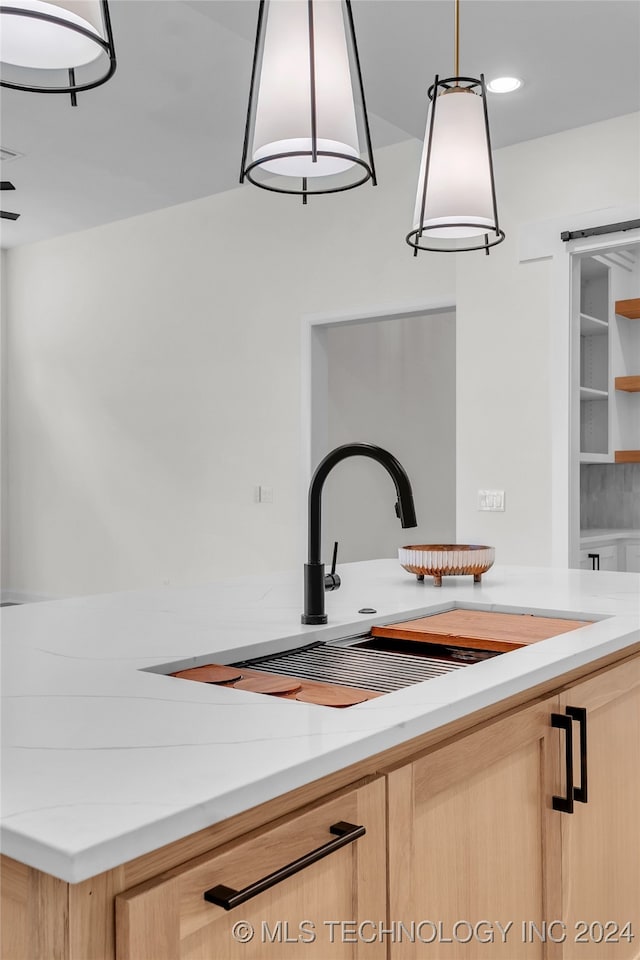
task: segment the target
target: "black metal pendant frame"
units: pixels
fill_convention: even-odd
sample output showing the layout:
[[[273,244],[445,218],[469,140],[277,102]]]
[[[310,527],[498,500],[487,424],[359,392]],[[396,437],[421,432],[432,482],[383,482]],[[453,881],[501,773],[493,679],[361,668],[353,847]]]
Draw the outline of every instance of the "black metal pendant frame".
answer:
[[[106,39],[77,24],[71,23],[63,18],[40,12],[13,7],[9,4],[0,4],[0,14],[19,16],[55,24],[78,33],[92,41],[101,48],[108,58],[108,64],[103,75],[96,79],[77,83],[74,66],[67,69],[68,82],[62,85],[50,86],[22,83],[0,78],[0,86],[25,92],[71,95],[72,103],[75,107],[77,93],[92,89],[106,83],[115,73],[117,63],[109,9],[107,0],[100,0],[104,32]],[[16,65],[19,70],[26,71],[32,68]]]
[[[425,172],[421,199],[420,226],[409,233],[406,237],[406,241],[414,250],[414,257],[421,250],[433,252],[465,252],[483,250],[488,256],[491,248],[501,243],[506,236],[503,230],[499,227],[488,115],[484,74],[480,74],[480,79],[461,76],[441,79],[436,75],[434,83],[428,90],[428,97],[432,104],[429,128],[427,134],[427,150],[425,164]],[[477,243],[474,238],[470,238],[471,245],[460,244],[457,239],[454,246],[439,246],[429,245],[434,242],[423,225],[425,212],[432,143],[436,111],[437,99],[441,93],[454,87],[462,87],[467,90],[477,92],[482,98],[492,195],[492,202],[495,226],[485,232],[483,242]],[[453,227],[477,227],[477,224],[461,221],[446,225]]]
[[[268,191],[303,197],[303,203],[307,204],[307,197],[342,192],[356,188],[371,180],[373,186],[377,185],[377,181],[359,56],[357,46],[351,0],[341,0],[347,12],[346,19],[352,46],[357,85],[362,105],[362,119],[366,149],[366,159],[344,153],[319,149],[317,142],[316,90],[314,39],[313,0],[307,0],[310,76],[311,150],[284,152],[269,155],[247,164],[247,159],[251,130],[255,117],[257,79],[261,63],[266,27],[264,12],[266,0],[260,0],[246,122],[239,182],[243,183],[245,179],[255,186]],[[308,177],[302,177],[300,189],[281,187],[255,179],[253,172],[269,162],[294,157],[311,157],[314,163],[318,156],[343,159],[362,168],[363,174],[355,182],[331,186],[320,186],[316,189],[310,189]]]

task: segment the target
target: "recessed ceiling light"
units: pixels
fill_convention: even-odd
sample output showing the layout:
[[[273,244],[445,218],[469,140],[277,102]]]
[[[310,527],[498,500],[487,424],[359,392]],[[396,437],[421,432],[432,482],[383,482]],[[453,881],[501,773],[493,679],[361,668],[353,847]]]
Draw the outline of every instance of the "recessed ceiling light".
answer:
[[[487,82],[487,91],[494,93],[508,93],[513,92],[521,87],[523,83],[521,79],[514,77],[497,77]]]

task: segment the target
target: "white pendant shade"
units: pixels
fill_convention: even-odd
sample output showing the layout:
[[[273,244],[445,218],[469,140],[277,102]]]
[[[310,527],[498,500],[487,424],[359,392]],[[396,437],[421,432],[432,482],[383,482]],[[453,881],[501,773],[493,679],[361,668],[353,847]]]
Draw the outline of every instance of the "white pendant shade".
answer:
[[[309,196],[352,190],[370,180],[375,186],[376,176],[357,48],[351,0],[260,0],[256,41],[249,97],[240,179],[268,191],[301,196],[305,204]]]
[[[263,163],[262,168],[272,174],[308,178],[332,175],[348,170],[354,163],[348,158],[360,156],[352,82],[341,0],[315,0],[312,6],[317,156],[315,163],[310,155],[312,150],[311,65],[309,23],[309,6],[306,0],[271,0],[267,7],[262,60],[257,80],[258,87],[252,155],[254,161],[276,154],[294,153],[298,156],[277,158]],[[340,157],[322,156],[322,150],[345,155]]]
[[[0,60],[4,63],[23,67],[47,70],[75,68],[91,62],[101,55],[103,49],[98,43],[76,30],[60,24],[35,17],[5,13],[0,16]],[[54,0],[10,0],[9,6],[63,20],[67,23],[83,28],[99,38],[103,38],[101,6],[99,0]]]
[[[488,232],[497,233],[489,143],[482,96],[462,87],[455,87],[441,94],[430,104],[413,223],[414,230],[422,230],[424,236],[452,240],[476,237],[480,240]],[[433,109],[435,112],[427,170],[427,156]],[[425,177],[427,182],[423,216],[422,211]]]

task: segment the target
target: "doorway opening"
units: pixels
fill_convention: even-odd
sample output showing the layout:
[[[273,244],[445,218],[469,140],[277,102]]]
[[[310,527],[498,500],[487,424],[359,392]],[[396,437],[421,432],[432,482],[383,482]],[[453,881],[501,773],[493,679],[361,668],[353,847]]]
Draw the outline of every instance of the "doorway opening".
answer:
[[[640,320],[640,240],[621,237],[616,241],[573,253],[571,258],[572,296],[571,321],[570,566],[585,569],[640,570],[640,541],[637,536],[640,523]]]
[[[303,411],[303,426],[307,439],[304,491],[315,467],[325,454],[340,444],[358,441],[374,443],[390,451],[404,466],[413,485],[418,527],[402,531],[394,512],[395,494],[388,475],[365,458],[350,458],[329,476],[323,495],[323,555],[328,561],[334,541],[339,541],[339,562],[397,556],[398,547],[407,543],[455,542],[456,518],[456,370],[455,307],[448,302],[403,312],[354,317],[317,319],[308,323],[308,362],[303,390],[308,397],[308,409]]]

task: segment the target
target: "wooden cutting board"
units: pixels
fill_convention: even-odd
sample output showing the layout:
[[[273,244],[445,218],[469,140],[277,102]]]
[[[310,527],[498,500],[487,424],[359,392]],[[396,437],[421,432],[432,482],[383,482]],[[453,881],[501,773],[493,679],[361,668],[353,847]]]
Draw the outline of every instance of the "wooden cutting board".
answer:
[[[299,700],[331,707],[344,707],[379,697],[380,693],[364,689],[347,687],[339,685],[305,679],[291,678],[282,675],[265,673],[261,671],[253,671],[243,667],[242,671],[244,679],[235,684],[233,689],[243,689],[255,692],[272,693],[267,689],[257,689],[263,684],[267,684],[271,681],[290,683],[289,691],[280,693],[283,699]],[[249,680],[259,681],[256,687],[250,685]]]
[[[389,625],[372,628],[371,635],[387,638],[445,644],[449,646],[464,646],[480,649],[498,650],[504,652],[514,649],[589,625],[592,621],[583,621],[542,617],[524,614],[508,614],[469,610],[455,610],[444,613]]]
[[[283,699],[296,699],[332,707],[345,707],[381,696],[379,692],[327,683],[252,670],[244,667],[240,669],[218,664],[209,664],[199,667],[180,671],[171,675],[178,678],[211,683],[232,685],[234,689],[240,689],[257,693],[279,696]]]
[[[370,698],[367,691],[352,688],[348,688],[317,684],[313,686],[308,684],[305,690],[297,693],[295,699],[302,702],[311,703],[324,706],[339,707],[346,707],[361,703]]]
[[[240,689],[252,692],[274,695],[279,695],[292,693],[300,691],[302,685],[298,679],[282,676],[263,674],[259,676],[246,677],[234,684],[234,689]]]
[[[178,678],[216,684],[220,684],[227,683],[241,679],[243,674],[241,670],[224,665],[213,664],[209,664],[198,667],[186,669],[171,675]]]

